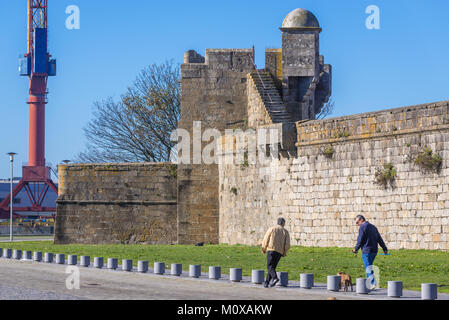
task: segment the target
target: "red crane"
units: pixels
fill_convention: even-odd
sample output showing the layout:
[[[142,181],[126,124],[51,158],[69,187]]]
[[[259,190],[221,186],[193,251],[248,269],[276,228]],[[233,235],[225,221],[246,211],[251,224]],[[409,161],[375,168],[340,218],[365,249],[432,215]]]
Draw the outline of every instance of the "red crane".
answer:
[[[16,197],[24,189],[30,202],[30,207],[13,207],[14,212],[56,212],[56,204],[51,207],[44,207],[43,204],[50,189],[58,194],[58,190],[51,178],[51,168],[46,166],[45,155],[45,106],[47,103],[47,77],[56,75],[56,60],[52,59],[47,50],[47,20],[48,0],[28,0],[28,32],[27,47],[28,51],[19,62],[19,70],[20,76],[29,76],[29,98],[28,102],[29,108],[29,163],[22,168],[22,179],[13,190],[13,197]],[[0,217],[9,217],[10,195],[0,203]]]

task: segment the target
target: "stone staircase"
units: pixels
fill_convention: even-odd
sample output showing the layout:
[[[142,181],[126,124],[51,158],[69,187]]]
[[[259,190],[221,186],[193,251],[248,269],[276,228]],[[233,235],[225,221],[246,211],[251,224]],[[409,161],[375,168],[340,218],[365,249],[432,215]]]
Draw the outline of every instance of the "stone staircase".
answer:
[[[285,106],[278,90],[275,85],[274,81],[269,73],[263,70],[255,70],[250,74],[264,103],[268,113],[273,123],[278,123],[291,122],[291,118]]]

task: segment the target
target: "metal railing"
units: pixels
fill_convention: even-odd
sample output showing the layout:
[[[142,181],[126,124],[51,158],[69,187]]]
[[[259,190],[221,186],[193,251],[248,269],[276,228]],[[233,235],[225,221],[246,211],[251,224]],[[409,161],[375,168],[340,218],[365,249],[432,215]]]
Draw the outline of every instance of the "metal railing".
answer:
[[[266,87],[257,67],[254,60],[255,53],[254,46],[253,47],[253,56],[251,56],[252,63],[254,68],[255,69],[260,81],[261,81],[264,90],[266,90],[268,88]],[[270,94],[264,91],[264,94],[268,95],[269,99],[270,99],[270,103],[273,103],[273,101]]]

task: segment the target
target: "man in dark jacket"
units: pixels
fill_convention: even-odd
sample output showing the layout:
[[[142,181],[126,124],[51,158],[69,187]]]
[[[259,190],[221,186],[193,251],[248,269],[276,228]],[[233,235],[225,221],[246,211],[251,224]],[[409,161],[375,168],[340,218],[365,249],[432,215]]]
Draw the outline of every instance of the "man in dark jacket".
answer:
[[[366,271],[369,266],[372,266],[377,255],[378,251],[378,245],[382,246],[381,247],[386,255],[388,253],[388,249],[385,244],[377,228],[373,225],[366,221],[366,219],[360,215],[356,217],[356,224],[359,228],[359,234],[356,246],[352,253],[357,253],[359,249],[362,249],[362,258]],[[375,283],[374,276],[371,281],[372,289],[376,286]],[[367,278],[369,278],[373,272],[367,272]]]

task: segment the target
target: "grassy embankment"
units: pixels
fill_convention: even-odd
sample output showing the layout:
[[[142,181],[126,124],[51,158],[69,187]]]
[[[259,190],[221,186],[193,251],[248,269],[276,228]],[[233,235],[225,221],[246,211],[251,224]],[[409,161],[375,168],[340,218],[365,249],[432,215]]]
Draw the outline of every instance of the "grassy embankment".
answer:
[[[243,275],[250,276],[253,269],[265,269],[266,257],[260,253],[259,247],[242,246],[214,245],[201,247],[187,246],[171,246],[161,245],[157,246],[137,245],[55,245],[51,242],[0,243],[0,247],[24,250],[81,255],[85,255],[93,257],[112,257],[120,259],[132,259],[135,266],[138,260],[148,260],[151,264],[158,261],[165,262],[167,266],[172,263],[182,263],[185,271],[190,264],[202,264],[202,272],[208,272],[208,267],[217,265],[222,267],[222,272],[226,275],[231,267],[243,269]],[[385,287],[388,280],[399,280],[404,282],[405,289],[414,290],[420,290],[421,283],[435,282],[440,285],[439,292],[449,292],[449,253],[438,251],[414,250],[393,250],[391,256],[378,256],[374,264],[380,268],[381,274],[381,286]],[[316,283],[326,283],[326,275],[331,275],[343,270],[354,278],[364,277],[363,266],[360,253],[356,256],[347,248],[315,248],[293,247],[286,258],[282,258],[277,271],[287,271],[291,280],[299,280],[299,273],[314,273]]]

